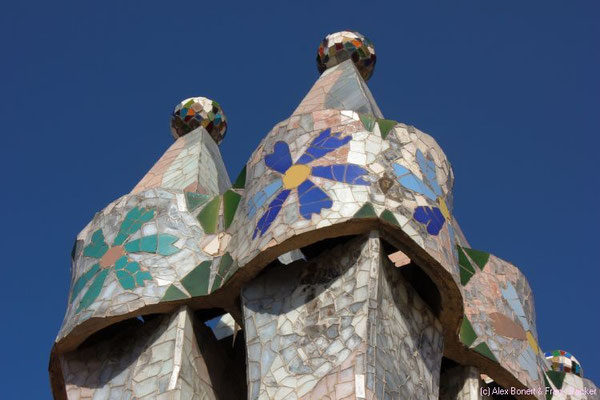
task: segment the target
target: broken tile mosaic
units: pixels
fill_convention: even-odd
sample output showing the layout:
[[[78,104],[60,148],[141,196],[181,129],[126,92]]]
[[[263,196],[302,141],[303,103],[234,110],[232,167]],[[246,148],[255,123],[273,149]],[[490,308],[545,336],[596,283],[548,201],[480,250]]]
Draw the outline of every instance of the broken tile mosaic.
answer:
[[[597,386],[583,377],[581,365],[570,353],[558,350],[544,353],[539,346],[532,289],[520,269],[485,251],[473,249],[452,214],[454,174],[445,153],[432,137],[414,127],[384,117],[365,82],[374,71],[376,57],[373,44],[360,33],[345,31],[328,35],[319,47],[317,61],[321,75],[289,118],[275,124],[252,153],[232,185],[218,147],[228,123],[219,104],[202,96],[186,99],[177,106],[171,118],[172,135],[177,138],[131,192],[105,206],[78,235],[72,253],[72,278],[65,317],[52,351],[49,367],[53,393],[56,399],[316,399],[471,399],[487,386],[580,390]],[[567,399],[560,394],[541,394],[527,398]]]

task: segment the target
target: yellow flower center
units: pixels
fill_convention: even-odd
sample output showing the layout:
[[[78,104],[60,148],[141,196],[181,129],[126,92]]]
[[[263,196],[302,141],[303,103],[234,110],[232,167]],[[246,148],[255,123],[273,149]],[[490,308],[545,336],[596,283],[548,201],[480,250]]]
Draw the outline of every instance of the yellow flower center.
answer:
[[[311,172],[311,167],[301,164],[297,164],[299,165],[294,165],[287,169],[282,179],[284,188],[287,189],[292,189],[297,187],[301,184],[310,176]]]
[[[440,210],[443,216],[449,221],[451,220],[451,216],[445,201],[442,197],[438,197],[438,202]]]

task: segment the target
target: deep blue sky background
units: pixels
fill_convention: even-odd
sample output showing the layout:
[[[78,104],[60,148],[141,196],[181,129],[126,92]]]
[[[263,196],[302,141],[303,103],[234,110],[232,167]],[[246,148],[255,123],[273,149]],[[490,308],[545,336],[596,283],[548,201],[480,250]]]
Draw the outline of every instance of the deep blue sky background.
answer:
[[[600,385],[599,260],[598,256],[600,113],[600,3],[596,1],[563,1],[381,2],[198,2],[119,1],[62,3],[30,0],[5,2],[0,7],[0,126],[3,132],[0,163],[3,172],[1,249],[4,315],[1,332],[2,355],[0,399],[50,399],[47,372],[48,354],[64,314],[70,277],[70,251],[75,237],[96,212],[130,190],[172,142],[168,126],[169,114],[178,100],[199,94],[220,101],[229,119],[229,131],[221,147],[230,175],[235,176],[257,144],[275,123],[288,117],[318,77],[314,59],[317,46],[325,34],[342,29],[358,30],[374,40],[379,60],[369,86],[386,117],[417,126],[437,139],[452,163],[456,177],[454,213],[474,248],[490,251],[518,265],[528,278],[535,295],[540,343],[544,350],[562,348],[577,355],[587,376]]]

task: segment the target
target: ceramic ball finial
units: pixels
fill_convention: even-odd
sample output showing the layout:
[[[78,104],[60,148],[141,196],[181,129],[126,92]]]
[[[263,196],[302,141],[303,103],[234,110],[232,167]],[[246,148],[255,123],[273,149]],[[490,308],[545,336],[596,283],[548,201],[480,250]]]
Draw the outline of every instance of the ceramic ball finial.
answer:
[[[317,60],[318,71],[322,73],[327,69],[335,66],[349,59],[353,61],[356,67],[365,81],[369,79],[373,73],[376,61],[376,57],[374,45],[370,40],[360,33],[351,31],[340,31],[326,36],[321,43],[318,49]]]
[[[184,100],[176,106],[171,116],[170,124],[173,137],[177,139],[199,127],[204,127],[218,145],[223,139],[227,129],[227,119],[219,103],[210,99],[203,97],[192,97]]]

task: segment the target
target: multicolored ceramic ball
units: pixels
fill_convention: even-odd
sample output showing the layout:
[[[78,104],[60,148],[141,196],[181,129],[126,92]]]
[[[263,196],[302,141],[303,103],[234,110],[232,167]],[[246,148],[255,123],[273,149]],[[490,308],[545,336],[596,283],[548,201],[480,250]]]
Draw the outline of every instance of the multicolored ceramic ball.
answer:
[[[176,139],[200,127],[204,127],[218,145],[223,139],[227,129],[227,119],[219,103],[210,99],[203,97],[194,97],[184,100],[175,107],[170,122],[172,135]]]
[[[318,70],[321,74],[327,69],[335,66],[349,59],[353,61],[356,67],[365,81],[369,79],[373,73],[376,61],[376,56],[373,43],[363,35],[357,32],[349,31],[342,31],[327,35],[323,40],[318,48],[317,61]]]
[[[576,358],[570,353],[562,350],[556,350],[552,351],[545,352],[545,357],[550,366],[550,370],[564,372],[568,372],[583,377],[583,371],[580,364]]]

